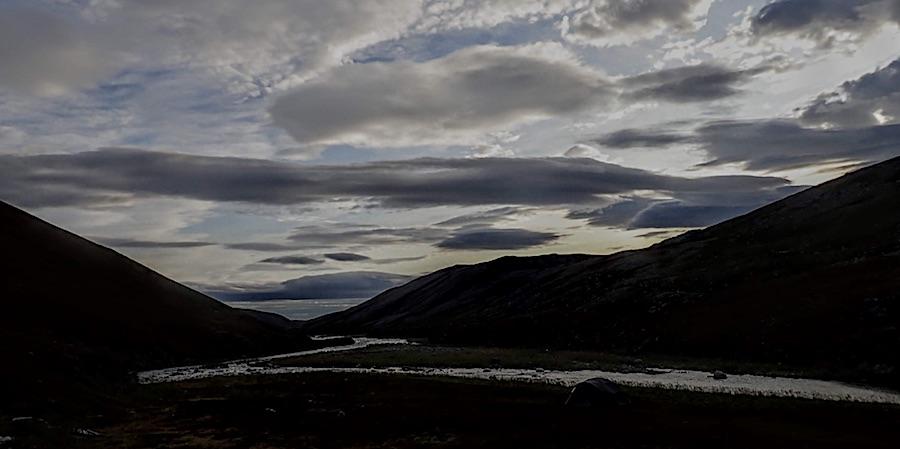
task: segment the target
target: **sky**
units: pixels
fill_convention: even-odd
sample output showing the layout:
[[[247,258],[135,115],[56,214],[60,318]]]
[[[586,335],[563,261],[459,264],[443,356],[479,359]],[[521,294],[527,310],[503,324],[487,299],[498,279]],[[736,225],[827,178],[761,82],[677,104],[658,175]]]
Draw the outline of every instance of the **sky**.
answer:
[[[57,0],[0,0],[0,198],[51,222],[117,250],[177,280],[224,299],[364,297],[432,270],[505,256],[559,253],[606,253],[643,247],[688,230],[718,223],[865,165],[900,154],[900,0]]]

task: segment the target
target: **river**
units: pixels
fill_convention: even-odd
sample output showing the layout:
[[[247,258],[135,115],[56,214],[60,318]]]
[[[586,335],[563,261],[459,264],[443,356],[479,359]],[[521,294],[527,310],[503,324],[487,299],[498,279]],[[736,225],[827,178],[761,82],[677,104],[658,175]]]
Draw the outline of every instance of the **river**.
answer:
[[[601,377],[626,386],[659,388],[699,392],[857,402],[869,403],[900,404],[900,393],[881,389],[823,380],[752,375],[730,375],[725,379],[713,379],[712,373],[689,370],[657,369],[650,373],[629,373],[595,370],[579,370],[571,371],[532,369],[477,368],[428,368],[406,367],[369,368],[279,366],[269,362],[278,359],[327,352],[349,351],[376,345],[402,345],[411,343],[402,339],[355,338],[353,344],[223,363],[218,365],[203,365],[171,368],[138,373],[138,381],[145,384],[183,381],[222,376],[295,374],[328,372],[339,373],[457,377],[501,381],[538,382],[571,387],[587,379]]]

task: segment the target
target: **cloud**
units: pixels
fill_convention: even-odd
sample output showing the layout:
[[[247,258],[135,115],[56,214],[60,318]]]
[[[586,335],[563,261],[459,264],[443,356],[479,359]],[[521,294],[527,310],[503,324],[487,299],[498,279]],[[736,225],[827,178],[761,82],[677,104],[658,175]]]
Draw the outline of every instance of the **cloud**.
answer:
[[[409,276],[387,273],[360,271],[306,276],[289,280],[279,284],[251,285],[197,286],[203,291],[218,299],[227,301],[246,300],[268,300],[291,299],[299,300],[308,299],[336,299],[371,298],[384,291],[402,284],[410,280]]]
[[[900,153],[900,125],[890,125],[849,129],[834,129],[806,128],[791,120],[770,120],[766,121],[748,121],[714,122],[698,129],[697,138],[701,146],[709,155],[711,159],[706,165],[710,166],[728,163],[743,163],[746,168],[754,170],[774,170],[795,168],[831,162],[878,161],[893,157]]]
[[[485,226],[495,224],[499,222],[510,220],[518,216],[525,215],[532,211],[529,209],[514,207],[502,207],[458,216],[436,223],[435,226],[447,227],[454,226],[462,226],[481,225]]]
[[[21,92],[39,95],[58,95],[74,89],[92,86],[112,72],[112,61],[118,56],[107,50],[98,34],[79,26],[61,15],[38,9],[7,5],[0,7],[0,48],[0,89],[7,88]]]
[[[326,258],[337,261],[349,262],[360,261],[364,261],[371,260],[371,258],[367,256],[359,254],[351,253],[330,253],[324,255]]]
[[[587,220],[589,225],[614,228],[637,229],[693,228],[713,225],[746,213],[805,189],[805,186],[786,186],[762,191],[726,192],[696,192],[677,195],[671,198],[628,197],[602,208],[570,211],[566,218],[576,220]]]
[[[281,243],[259,242],[236,243],[223,245],[226,249],[260,252],[285,252],[314,247],[325,248],[335,241],[334,237],[328,236],[321,240],[314,241],[307,236],[302,243]],[[361,254],[345,252],[334,252],[320,255],[325,259],[341,262],[359,262],[380,265],[384,265],[421,260],[428,256],[417,256],[374,259]],[[440,239],[436,234],[434,238],[424,239],[420,241],[411,240],[405,241],[373,239],[361,234],[347,234],[341,237],[342,243],[361,246],[370,245],[368,246],[389,245],[407,243],[432,243]],[[326,262],[315,257],[298,255],[273,257],[259,261],[258,264],[304,265],[320,265]],[[425,233],[429,232],[427,228],[405,228],[415,233]],[[255,269],[263,269],[265,266],[253,264],[248,267]],[[352,241],[353,235],[360,237],[357,241]]]
[[[687,134],[672,132],[667,130],[625,129],[610,133],[588,142],[609,148],[620,149],[628,149],[646,147],[659,147],[682,143],[688,143],[693,140],[691,135]]]
[[[888,65],[873,72],[864,75],[858,79],[845,82],[835,91],[822,94],[810,104],[801,110],[800,120],[806,124],[830,127],[847,127],[851,128],[900,123],[900,58]]]
[[[574,220],[586,220],[589,225],[602,227],[621,228],[630,228],[635,217],[654,204],[656,200],[640,197],[631,197],[601,208],[574,210],[569,212],[566,218]]]
[[[456,250],[516,250],[545,245],[559,239],[560,235],[552,233],[539,232],[522,229],[470,228],[465,228],[455,232],[448,238],[436,244],[437,248]]]
[[[421,145],[469,145],[480,155],[502,155],[510,153],[504,146],[484,144],[489,135],[536,120],[571,115],[595,109],[611,107],[622,99],[676,102],[700,102],[717,100],[741,94],[739,86],[772,68],[766,65],[750,69],[735,70],[713,64],[702,64],[656,71],[615,81],[584,65],[560,44],[546,43],[518,47],[478,46],[462,49],[441,58],[424,62],[400,61],[345,65],[278,98],[270,108],[273,123],[287,131],[301,146],[296,152],[315,153],[328,145],[345,144],[375,147],[399,147]]]
[[[607,101],[614,96],[602,75],[584,66],[568,51],[558,44],[536,44],[520,47],[479,46],[462,49],[442,58],[421,63],[403,61],[345,65],[278,98],[270,109],[274,124],[283,128],[310,152],[322,145],[343,144],[392,147],[429,144],[480,145],[485,134],[532,120],[579,112]]]
[[[413,31],[421,33],[433,33],[448,30],[454,30],[478,28],[487,28],[513,21],[533,22],[548,19],[573,9],[577,1],[573,0],[432,0],[426,2],[424,15],[421,21],[414,26]]]
[[[178,197],[209,201],[277,205],[304,204],[354,198],[384,207],[413,208],[447,205],[462,206],[488,205],[523,206],[595,204],[600,196],[643,190],[674,192],[718,190],[760,190],[788,184],[785,179],[772,177],[732,176],[689,178],[664,175],[589,159],[557,158],[416,159],[338,166],[318,166],[287,162],[227,157],[212,157],[123,149],[106,149],[68,155],[0,156],[0,197],[24,207],[40,207],[65,205],[88,206],[104,205],[109,200],[127,201],[137,197]],[[423,234],[410,234],[404,229],[361,229],[352,230],[297,230],[296,243],[313,236],[319,241],[331,243],[353,241],[363,236],[373,239],[401,241],[434,239],[435,229]],[[746,143],[739,155],[743,158],[759,151],[755,146],[749,152]],[[728,148],[717,149],[725,159]],[[722,139],[728,138],[727,129],[719,133]],[[724,143],[715,141],[714,150]]]
[[[261,260],[259,263],[287,265],[316,265],[324,263],[324,261],[306,256],[283,256],[281,257],[273,257]]]
[[[346,54],[384,40],[399,37],[422,17],[422,0],[262,0],[249,3],[242,0],[194,0],[186,2],[133,0],[120,0],[113,2],[91,2],[81,10],[73,13],[88,17],[92,24],[103,24],[113,29],[107,39],[120,41],[132,53],[144,60],[158,61],[165,65],[188,65],[208,70],[218,75],[228,89],[241,95],[258,96],[298,83],[329,67],[341,64]]]
[[[838,162],[850,163],[882,161],[900,154],[900,124],[846,128],[805,127],[799,120],[781,119],[777,120],[744,120],[707,122],[688,134],[673,133],[665,130],[643,129],[625,129],[594,139],[590,143],[619,149],[637,147],[666,147],[674,145],[689,145],[705,151],[710,159],[701,166],[714,166],[735,163],[742,164],[746,169],[772,171],[792,169]],[[843,115],[843,111],[839,108],[833,110],[835,120],[844,119],[844,124],[854,123],[851,117]],[[860,100],[853,103],[865,109],[864,101]]]
[[[224,244],[224,247],[228,249],[247,251],[274,252],[283,252],[292,251],[300,248],[299,246],[265,242],[243,242],[239,243]]]
[[[213,246],[217,245],[216,243],[199,241],[151,241],[122,238],[91,237],[90,239],[107,246],[118,248],[149,249],[184,249]]]
[[[377,245],[427,243],[439,240],[445,231],[433,228],[423,227],[419,228],[407,227],[399,228],[377,227],[362,227],[344,230],[335,230],[331,228],[318,226],[297,227],[289,239],[301,247],[328,247],[345,244],[360,245]],[[348,253],[335,253],[329,258],[333,260],[348,259]]]
[[[678,192],[718,190],[731,191],[763,190],[788,184],[785,179],[772,177],[732,176],[689,178],[664,175],[589,159],[555,158],[418,159],[339,166],[317,166],[286,162],[226,157],[212,157],[123,149],[106,149],[68,155],[0,156],[0,197],[24,207],[105,205],[110,200],[125,201],[139,197],[177,197],[209,201],[275,205],[304,204],[354,198],[384,207],[403,208],[488,205],[525,206],[595,204],[601,196],[643,190]],[[356,241],[363,238],[375,241],[428,241],[443,230],[416,231],[386,228],[361,228],[348,230],[320,229],[298,229],[293,240],[302,245],[305,238],[328,244]],[[725,159],[728,149],[718,140],[713,147]],[[743,158],[759,151],[755,146],[748,152],[746,143],[739,155]],[[726,129],[719,133],[722,139],[730,138]],[[256,245],[259,250],[275,248]]]
[[[742,92],[736,86],[748,82],[752,77],[770,70],[767,66],[744,70],[733,70],[715,65],[703,64],[695,65],[657,71],[625,79],[622,84],[632,89],[626,96],[634,99],[679,102],[695,102],[716,100],[733,96]]]
[[[671,229],[669,230],[651,231],[641,234],[636,237],[640,238],[667,238],[675,236],[681,234],[686,231],[675,229]]]
[[[661,202],[653,205],[640,213],[629,223],[629,227],[634,229],[657,228],[703,227],[719,223],[726,220],[752,211],[755,207],[719,205],[712,206],[706,205],[692,205],[676,201],[670,202]]]
[[[428,256],[422,255],[424,256],[397,257],[399,258],[372,259],[370,262],[381,265],[385,265],[397,263],[416,261],[421,260],[426,258]]]
[[[791,35],[811,40],[823,47],[829,47],[837,41],[845,39],[848,34],[858,39],[866,37],[880,28],[883,24],[900,22],[900,4],[895,0],[777,0],[763,7],[752,19],[751,30],[754,35],[763,37]]]
[[[626,42],[646,38],[667,29],[686,31],[702,23],[712,0],[597,0],[587,3],[571,0],[479,0],[453,1],[391,0],[262,0],[250,3],[240,0],[193,0],[189,2],[119,0],[115,1],[59,2],[51,6],[28,2],[3,6],[0,15],[0,41],[18,43],[0,49],[0,83],[30,93],[56,93],[93,86],[125,67],[137,68],[145,61],[154,61],[160,66],[193,68],[214,75],[226,91],[245,99],[279,92],[301,85],[347,63],[349,56],[372,46],[414,35],[432,35],[450,30],[483,29],[506,23],[534,23],[566,16],[560,27],[569,40]],[[454,58],[431,66],[434,71],[446,70],[461,58]],[[562,47],[550,45],[548,53],[563,53]],[[410,66],[394,65],[400,72]]]
[[[565,38],[573,42],[590,44],[604,47],[627,44],[656,37],[667,31],[682,32],[695,31],[705,23],[712,0],[592,0],[583,8],[564,17],[560,27]]]

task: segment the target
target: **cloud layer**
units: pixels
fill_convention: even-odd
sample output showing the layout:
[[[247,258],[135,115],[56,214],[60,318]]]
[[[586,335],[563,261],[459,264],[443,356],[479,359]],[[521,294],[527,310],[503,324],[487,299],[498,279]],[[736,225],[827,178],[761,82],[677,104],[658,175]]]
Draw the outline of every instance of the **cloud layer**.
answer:
[[[458,51],[445,57],[421,63],[402,61],[346,65],[335,69],[318,81],[308,83],[278,98],[270,109],[274,124],[285,129],[301,146],[299,153],[315,153],[325,146],[339,144],[381,147],[399,147],[419,145],[467,145],[481,147],[490,134],[542,119],[572,116],[590,111],[605,110],[635,101],[684,103],[709,102],[742,94],[740,87],[756,76],[771,70],[769,66],[735,70],[712,64],[698,64],[649,72],[616,80],[590,69],[559,44],[541,44],[518,47],[478,46]]]
[[[220,300],[240,301],[254,301],[290,299],[294,300],[313,299],[357,299],[370,298],[388,289],[401,285],[411,279],[409,276],[388,273],[360,271],[306,276],[271,285],[252,285],[198,286],[201,290]]]
[[[705,22],[712,0],[642,0],[638,1],[620,0],[592,0],[583,8],[565,17],[561,25],[563,35],[569,40],[601,46],[621,45],[655,37],[669,30],[677,32],[695,31]]]
[[[747,70],[732,70],[720,66],[704,64],[695,65],[656,71],[626,79],[623,84],[633,89],[625,95],[633,99],[678,102],[692,102],[716,100],[736,95],[740,93],[738,86],[748,81],[753,77],[771,69],[765,66]]]
[[[557,234],[552,233],[531,231],[524,229],[475,228],[477,229],[463,229],[454,233],[448,238],[440,242],[436,246],[443,249],[462,250],[516,250],[545,245],[560,238]]]
[[[792,35],[810,39],[822,46],[827,47],[844,38],[841,33],[864,37],[876,31],[883,25],[889,23],[900,23],[900,4],[895,0],[777,0],[760,9],[752,21],[752,30],[757,36]]]
[[[888,65],[854,80],[843,83],[837,90],[823,94],[802,110],[800,118],[806,124],[830,127],[860,127],[900,123],[900,58]]]
[[[259,263],[286,265],[318,265],[324,263],[324,261],[316,258],[305,256],[283,256],[279,257],[274,257],[263,259]]]
[[[650,198],[638,196],[627,197],[610,205],[596,209],[576,210],[569,212],[568,219],[585,220],[591,225],[600,227],[634,229],[694,228],[710,226],[744,214],[803,190],[805,186],[786,186],[764,192],[709,192],[680,195],[670,199]]]
[[[793,121],[771,120],[767,121],[743,121],[712,123],[698,129],[698,138],[701,146],[711,158],[707,165],[718,165],[728,163],[743,163],[749,170],[773,170],[797,168],[831,162],[880,161],[897,155],[900,148],[900,125],[891,125],[851,129],[830,129],[806,128]]]
[[[109,54],[101,36],[95,32],[81,29],[61,15],[40,10],[11,6],[0,6],[0,62],[0,89],[6,87],[16,91],[40,95],[58,95],[74,89],[91,87],[113,71],[109,61],[115,57]]]
[[[422,159],[340,166],[318,166],[250,159],[206,157],[126,149],[108,149],[70,155],[0,156],[0,194],[18,204],[34,207],[68,205],[103,205],[141,196],[168,196],[202,200],[277,205],[319,202],[349,197],[376,202],[387,207],[426,207],[448,205],[553,205],[595,203],[600,195],[624,194],[637,190],[652,190],[668,192],[739,191],[762,191],[786,185],[786,180],[774,177],[728,176],[690,178],[662,175],[643,170],[623,167],[591,159],[555,158]],[[373,230],[363,230],[349,233],[333,232],[333,239],[354,239]],[[405,239],[408,235],[385,233],[379,236],[385,239]]]
[[[601,74],[583,66],[563,47],[553,44],[541,44],[511,49],[494,46],[483,46],[464,49],[442,58],[422,63],[404,61],[348,65],[337,68],[319,80],[308,83],[277,99],[270,111],[275,124],[285,129],[301,144],[314,146],[341,143],[368,146],[405,146],[427,144],[478,144],[484,134],[510,125],[584,110],[610,98],[612,94]]]
[[[689,133],[654,130],[625,129],[591,140],[591,144],[618,149],[642,147],[668,147],[674,145],[694,145],[704,151],[710,159],[702,165],[709,167],[733,163],[739,163],[752,170],[778,171],[838,162],[877,162],[896,156],[900,151],[900,125],[889,125],[848,128],[834,128],[808,127],[795,120],[766,120],[722,121],[705,123]],[[840,116],[844,111],[835,109],[834,116]],[[862,101],[854,103],[862,108],[866,107]]]

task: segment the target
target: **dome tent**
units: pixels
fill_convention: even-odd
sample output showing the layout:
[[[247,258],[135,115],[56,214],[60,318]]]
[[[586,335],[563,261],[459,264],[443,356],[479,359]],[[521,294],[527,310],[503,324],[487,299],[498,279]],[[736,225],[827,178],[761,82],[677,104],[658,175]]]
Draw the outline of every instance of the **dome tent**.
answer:
[[[626,405],[630,402],[626,395],[622,392],[618,385],[608,379],[600,378],[592,378],[576,385],[571,391],[565,403],[566,407],[590,407],[621,406]]]

